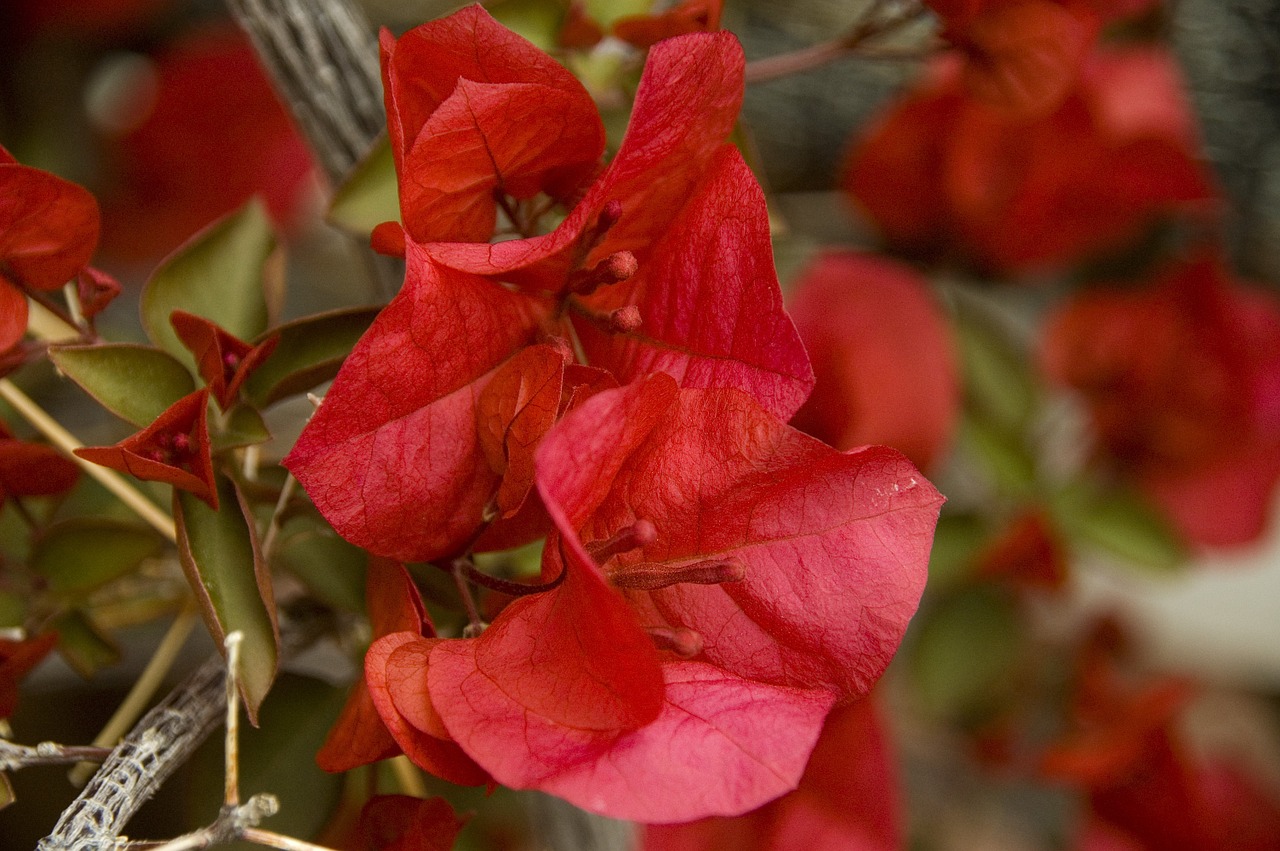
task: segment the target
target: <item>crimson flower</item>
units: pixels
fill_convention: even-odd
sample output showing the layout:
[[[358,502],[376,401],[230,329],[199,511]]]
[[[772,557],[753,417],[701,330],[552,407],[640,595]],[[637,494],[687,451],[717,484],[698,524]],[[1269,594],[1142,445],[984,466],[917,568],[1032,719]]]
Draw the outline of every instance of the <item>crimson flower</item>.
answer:
[[[1239,285],[1215,254],[1207,253],[1163,271],[1148,287],[1085,293],[1066,305],[1051,321],[1044,336],[1043,362],[1050,377],[1080,392],[1089,411],[1099,443],[1106,456],[1162,506],[1189,540],[1207,545],[1231,545],[1252,541],[1263,533],[1275,484],[1280,478],[1280,307],[1271,296]]]
[[[275,222],[288,223],[300,212],[314,177],[311,155],[276,96],[247,37],[233,25],[209,27],[187,33],[165,46],[153,59],[154,85],[135,103],[126,105],[115,134],[105,141],[105,159],[114,180],[104,194],[104,251],[127,262],[166,255],[207,224],[238,208],[256,194],[262,197]]]
[[[86,447],[74,450],[76,455],[88,461],[132,475],[142,480],[166,482],[177,488],[191,492],[217,510],[218,503],[207,423],[207,405],[209,389],[202,388],[176,401],[150,425],[111,447]]]
[[[797,432],[740,390],[679,388],[671,376],[656,374],[622,388],[599,392],[554,426],[537,451],[537,482],[555,529],[544,550],[544,588],[510,603],[477,639],[439,640],[401,631],[376,641],[366,659],[366,677],[390,730],[443,730],[500,784],[549,791],[593,811],[642,821],[667,822],[741,813],[794,788],[831,705],[866,693],[892,656],[923,588],[929,544],[941,497],[899,453],[880,446],[843,454]]]
[[[1068,575],[1068,553],[1049,516],[1041,509],[1030,509],[1017,516],[992,540],[982,547],[976,557],[976,574],[985,579],[1006,579],[1025,587],[1059,591],[1064,585]]]
[[[51,447],[18,439],[0,422],[0,504],[11,498],[27,496],[47,496],[59,494],[71,489],[79,479],[79,468]]]
[[[250,374],[268,358],[278,343],[280,337],[272,337],[256,345],[251,345],[239,339],[208,319],[176,309],[169,319],[182,343],[196,358],[198,370],[220,408],[225,411],[233,405],[244,382]]]
[[[777,416],[790,417],[811,388],[811,370],[793,325],[785,313],[773,268],[764,196],[736,150],[724,143],[741,103],[743,56],[732,35],[694,34],[660,43],[649,54],[630,125],[619,152],[554,232],[502,242],[417,242],[418,224],[432,212],[415,210],[416,189],[401,190],[408,238],[399,239],[407,264],[406,284],[358,344],[285,463],[340,535],[373,552],[404,561],[430,560],[464,550],[495,513],[514,523],[530,486],[528,454],[573,396],[575,387],[595,384],[603,368],[620,384],[662,369],[690,387],[736,387],[752,393]],[[473,7],[386,45],[393,146],[419,112],[411,93],[434,87],[445,72],[419,54],[508,62],[507,77],[559,80],[539,63],[527,69],[528,48]],[[553,191],[550,175],[565,173],[562,153],[549,155],[554,168],[520,160],[504,146],[520,146],[482,122],[458,132],[463,150],[475,144],[492,150],[483,197],[491,207],[494,186],[530,185]],[[419,139],[458,96],[476,104],[510,100],[503,92],[475,89],[460,75],[477,71],[458,59],[449,81],[456,89],[422,122]],[[432,193],[445,208],[489,212],[475,193]],[[575,98],[551,98],[552,113],[563,123],[582,120]],[[501,520],[480,545],[507,546],[520,536],[503,533]],[[581,363],[564,363],[571,339],[596,373],[586,378]],[[416,181],[412,151],[401,154],[401,183]],[[525,540],[546,533],[544,524],[524,523]],[[429,183],[437,166],[420,165]],[[423,148],[448,159],[447,147]],[[440,98],[421,95],[429,108]]]
[[[0,353],[19,343],[27,328],[28,308],[25,291],[54,291],[75,278],[87,265],[97,245],[99,230],[99,210],[93,196],[85,189],[42,170],[20,164],[0,146]]]
[[[904,847],[897,774],[890,741],[872,696],[831,712],[797,789],[757,810],[737,818],[712,818],[686,824],[645,827],[643,851],[716,851],[731,848],[741,851],[793,851],[800,848],[841,849],[848,851],[896,851]]]
[[[790,311],[813,364],[816,380],[813,391],[792,422],[796,427],[842,450],[874,443],[893,446],[922,468],[927,468],[945,453],[956,427],[960,406],[959,366],[948,322],[929,292],[927,281],[907,265],[879,257],[849,252],[829,252],[820,256],[796,280]]]
[[[354,832],[353,842],[343,844],[346,851],[449,851],[464,824],[443,798],[419,798],[403,795],[382,795],[371,798],[363,807]]]
[[[59,639],[56,633],[50,632],[25,641],[13,641],[0,639],[0,719],[10,718],[16,709],[18,701],[18,687],[21,681],[53,648]]]
[[[1194,210],[1214,197],[1211,180],[1194,156],[1197,146],[1189,108],[1172,58],[1163,50],[1133,48],[1095,53],[1058,107],[1045,116],[1013,117],[973,97],[963,83],[961,65],[946,58],[935,63],[923,84],[881,116],[850,152],[841,184],[896,249],[928,261],[958,261],[990,271],[1019,272],[1069,263],[1131,243],[1159,216]]]

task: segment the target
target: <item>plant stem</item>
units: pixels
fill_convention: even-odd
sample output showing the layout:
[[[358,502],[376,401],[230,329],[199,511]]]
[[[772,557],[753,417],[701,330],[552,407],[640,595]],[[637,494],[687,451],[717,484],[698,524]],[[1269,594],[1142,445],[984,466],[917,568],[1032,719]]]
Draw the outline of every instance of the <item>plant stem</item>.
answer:
[[[114,471],[83,460],[74,455],[74,450],[84,445],[65,429],[11,381],[6,378],[0,380],[0,397],[10,404],[18,413],[70,459],[122,501],[145,521],[172,542],[176,542],[176,534],[172,518]]]

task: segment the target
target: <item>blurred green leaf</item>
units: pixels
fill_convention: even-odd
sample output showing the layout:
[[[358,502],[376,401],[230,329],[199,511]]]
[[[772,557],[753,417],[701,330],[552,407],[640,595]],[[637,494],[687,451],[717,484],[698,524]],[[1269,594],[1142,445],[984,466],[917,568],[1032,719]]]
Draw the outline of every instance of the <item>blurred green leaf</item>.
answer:
[[[949,596],[924,615],[917,634],[909,649],[909,663],[913,681],[922,706],[932,714],[961,723],[981,720],[1009,694],[1013,680],[1012,675],[1024,643],[1020,619],[1011,599],[991,587],[977,586]]]
[[[651,4],[651,0],[586,0],[585,7],[588,15],[607,30],[619,18],[628,16],[649,14]]]
[[[367,557],[364,551],[346,542],[327,524],[311,516],[301,516],[287,523],[278,542],[273,548],[273,555],[283,567],[299,578],[318,599],[333,607],[355,612],[363,612],[365,605],[365,568]]]
[[[975,556],[991,536],[985,521],[975,515],[955,515],[944,512],[937,523],[930,557],[928,587],[932,593],[951,586],[967,577],[973,567]]]
[[[184,491],[175,491],[174,506],[180,561],[202,607],[207,627],[220,647],[228,633],[238,630],[244,634],[241,650],[241,689],[250,718],[256,725],[258,708],[269,690],[276,674],[278,661],[278,634],[269,574],[260,553],[252,526],[252,518],[233,483],[219,475],[217,483],[220,509],[216,512],[200,499]]]
[[[278,400],[305,392],[332,378],[354,346],[376,317],[381,308],[368,307],[342,310],[319,314],[284,324],[272,332],[280,335],[280,341],[271,355],[247,380],[245,388],[249,398],[257,406],[264,407]]]
[[[9,592],[0,592],[0,628],[20,627],[26,619],[27,608],[24,597],[20,594]]]
[[[336,226],[359,235],[368,236],[378,224],[390,221],[399,221],[400,216],[398,188],[393,156],[388,137],[384,134],[357,165],[335,193],[328,212],[328,221]]]
[[[113,640],[99,629],[85,613],[79,610],[73,610],[55,620],[53,628],[58,634],[58,652],[76,672],[87,678],[104,668],[116,664],[120,658],[120,650]]]
[[[195,385],[192,375],[183,364],[159,348],[132,344],[103,344],[90,346],[51,346],[48,354],[60,371],[75,382],[108,410],[136,426],[144,427],[150,424],[175,401],[194,391]]]
[[[1036,381],[1029,364],[1029,353],[1024,346],[1016,343],[1006,325],[998,319],[992,308],[979,302],[972,295],[960,295],[954,311],[956,334],[962,360],[966,394],[969,406],[991,421],[1007,429],[1019,429],[1028,421],[1038,401]]]
[[[268,267],[277,243],[270,222],[260,201],[254,199],[240,210],[221,219],[195,236],[164,261],[144,287],[141,300],[143,325],[150,339],[192,369],[196,366],[192,356],[178,339],[169,322],[170,313],[177,308],[209,319],[236,337],[248,340],[265,330],[269,321],[268,305],[279,300],[278,271]]]
[[[165,548],[164,539],[148,526],[104,518],[78,517],[58,522],[47,529],[36,542],[29,566],[48,581],[50,590],[60,595],[81,596],[106,583],[136,569],[145,559],[159,555]]]
[[[1035,490],[1037,475],[1036,460],[1021,438],[972,413],[967,413],[962,420],[960,430],[960,443],[962,450],[976,459],[990,478],[1003,491],[1017,496]]]
[[[1156,570],[1169,571],[1184,566],[1188,556],[1187,546],[1167,519],[1139,494],[1127,489],[1100,490],[1093,486],[1081,483],[1062,491],[1052,503],[1051,508],[1060,526],[1073,545],[1105,551],[1129,563]]]
[[[492,4],[490,10],[495,19],[508,28],[531,42],[544,51],[555,51],[558,47],[558,36],[564,16],[564,3],[557,0],[521,0],[521,2],[504,2]]]

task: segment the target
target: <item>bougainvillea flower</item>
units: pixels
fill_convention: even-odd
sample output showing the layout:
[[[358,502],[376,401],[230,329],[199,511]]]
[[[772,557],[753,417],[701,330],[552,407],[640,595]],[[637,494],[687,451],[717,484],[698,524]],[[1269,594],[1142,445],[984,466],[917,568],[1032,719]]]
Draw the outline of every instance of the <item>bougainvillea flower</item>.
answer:
[[[137,114],[106,141],[106,163],[115,180],[104,194],[104,251],[123,260],[143,260],[166,255],[210,222],[240,207],[255,195],[262,197],[274,221],[286,225],[299,215],[314,181],[312,158],[264,73],[249,39],[234,24],[197,30],[167,45],[154,59],[154,85],[145,101],[124,108]]]
[[[661,12],[648,15],[623,17],[614,22],[613,31],[618,38],[640,48],[647,48],[664,39],[695,32],[710,32],[719,29],[724,0],[685,0]]]
[[[741,851],[793,851],[804,848],[852,851],[898,851],[904,844],[896,767],[886,731],[872,697],[868,697],[830,713],[797,790],[739,818],[716,818],[678,825],[650,825],[645,829],[643,851],[716,851],[731,848]]]
[[[91,320],[95,317],[122,292],[122,286],[113,276],[92,267],[86,267],[76,277],[76,289],[82,315],[87,319]]]
[[[191,492],[216,510],[218,503],[207,423],[208,388],[202,388],[174,402],[148,427],[110,447],[86,447],[74,450],[76,455],[88,461],[132,475],[142,480],[166,482],[177,488]]]
[[[397,39],[384,29],[381,36],[382,68],[390,138],[398,175],[403,225],[410,238],[419,242],[488,241],[494,231],[497,209],[496,192],[524,200],[541,192],[568,202],[594,176],[605,142],[603,125],[588,92],[568,70],[527,41],[496,22],[477,4],[442,19],[418,26]]]
[[[503,389],[554,383],[555,356],[520,356],[524,348],[577,338],[589,365],[609,371],[620,384],[662,369],[690,387],[730,386],[748,391],[779,417],[791,417],[812,387],[812,372],[796,331],[785,313],[773,266],[764,196],[736,149],[724,144],[743,88],[741,48],[725,33],[672,39],[654,48],[637,96],[636,110],[619,154],[559,230],[545,236],[496,244],[405,242],[406,284],[356,347],[286,462],[338,533],[370,551],[405,561],[429,560],[453,553],[475,537],[496,494],[504,517],[520,505],[529,483],[527,457],[548,423],[549,404],[535,403],[511,433],[524,448],[512,454],[513,442],[499,442],[491,413],[502,408]],[[503,282],[522,277],[531,287],[508,286]],[[699,95],[688,100],[697,76]]]
[[[1044,338],[1043,362],[1048,375],[1080,392],[1089,411],[1100,447],[1121,472],[1135,480],[1170,516],[1188,540],[1207,545],[1233,545],[1255,540],[1264,531],[1275,486],[1280,477],[1280,305],[1270,296],[1237,283],[1216,255],[1207,254],[1169,269],[1147,288],[1087,292],[1065,306],[1050,322]]]
[[[1083,851],[1122,849],[1129,851],[1220,851],[1239,849],[1274,851],[1280,847],[1280,798],[1244,770],[1216,755],[1201,756],[1185,741],[1177,717],[1191,696],[1190,686],[1182,681],[1137,679],[1121,669],[1107,638],[1094,633],[1080,655],[1070,731],[1047,751],[1040,767],[1047,777],[1075,785],[1086,793],[1090,811],[1077,846]]]
[[[208,319],[176,309],[169,318],[178,337],[186,348],[195,356],[199,372],[222,411],[228,410],[238,398],[240,388],[249,375],[268,358],[279,342],[279,337],[273,336],[256,345],[252,345],[239,339]]]
[[[0,422],[0,504],[12,497],[57,495],[71,489],[79,479],[79,468],[52,447],[17,439]]]
[[[984,2],[955,2],[951,0],[929,0],[928,4],[938,12],[944,22],[943,36],[965,56],[962,74],[966,86],[978,98],[999,109],[1025,115],[1045,114],[1058,106],[1075,81],[1102,24],[1091,8],[1078,3],[1047,0],[988,0]]]
[[[99,230],[99,212],[97,202],[87,190],[45,171],[20,164],[0,146],[0,351],[5,351],[20,341],[26,329],[28,308],[24,290],[48,291],[60,289],[86,267],[97,245]]]
[[[354,841],[343,846],[346,851],[448,851],[454,847],[454,843],[465,822],[456,815],[449,803],[442,798],[419,798],[402,795],[382,795],[371,798],[362,808],[356,828]]]
[[[1009,524],[981,549],[976,556],[976,574],[987,579],[1005,579],[1026,587],[1060,590],[1066,581],[1068,565],[1068,552],[1048,515],[1040,510],[1032,509],[1015,517]]]
[[[0,719],[10,718],[16,709],[18,701],[18,688],[21,681],[53,648],[59,639],[56,633],[50,632],[25,641],[15,641],[0,639]]]
[[[385,676],[369,681],[362,678],[354,684],[342,711],[317,755],[317,764],[326,771],[339,772],[405,753],[437,775],[464,785],[476,785],[490,781],[488,775],[457,747],[439,724],[427,732],[416,729],[388,710],[391,727],[383,722],[377,705],[391,706]],[[375,639],[392,634],[412,634],[429,641],[435,641],[435,631],[412,579],[401,565],[375,557],[370,559],[366,580],[366,598],[372,633]]]
[[[1198,148],[1186,99],[1172,58],[1164,51],[1137,48],[1095,54],[1059,107],[1046,116],[1014,118],[972,97],[963,84],[960,64],[945,58],[936,63],[924,83],[875,122],[850,152],[841,184],[895,248],[923,260],[961,262],[987,271],[1020,272],[1069,263],[1134,242],[1159,216],[1204,211],[1215,196],[1211,180],[1193,154]]]
[[[941,497],[902,455],[881,446],[843,454],[788,427],[740,390],[683,388],[661,373],[619,389],[600,392],[556,424],[537,451],[538,488],[557,529],[544,550],[544,580],[555,586],[512,602],[479,638],[430,642],[404,632],[377,641],[366,660],[366,676],[386,679],[398,719],[424,730],[439,722],[475,760],[505,786],[546,790],[597,812],[654,823],[742,813],[793,788],[832,703],[866,693],[892,656],[922,590],[929,545]]]
[[[948,323],[929,291],[928,282],[910,267],[881,257],[845,252],[827,252],[815,260],[796,280],[790,311],[811,358],[816,378],[815,388],[791,424],[841,450],[871,444],[884,444],[896,448],[922,468],[927,468],[947,450],[957,422],[960,406],[959,366]]]

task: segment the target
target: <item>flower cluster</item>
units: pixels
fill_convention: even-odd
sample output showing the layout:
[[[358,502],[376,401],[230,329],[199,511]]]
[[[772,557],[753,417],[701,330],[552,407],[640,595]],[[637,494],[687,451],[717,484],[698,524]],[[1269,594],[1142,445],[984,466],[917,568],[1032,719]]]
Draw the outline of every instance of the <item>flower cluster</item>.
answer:
[[[454,780],[548,790],[593,811],[654,823],[740,813],[796,787],[829,710],[867,692],[892,656],[919,599],[940,496],[901,453],[877,446],[840,453],[788,426],[812,387],[813,374],[774,277],[764,196],[728,137],[742,99],[743,52],[728,33],[692,33],[661,42],[650,51],[625,139],[602,168],[603,127],[587,93],[567,71],[473,7],[382,42],[384,81],[404,224],[379,227],[374,244],[406,258],[406,284],[354,350],[285,463],[342,536],[390,560],[432,562],[464,579],[516,595],[487,626],[474,618],[466,638],[439,638],[413,600],[388,607],[401,612],[366,656],[367,692],[357,692],[323,759],[342,768],[340,741],[357,742],[361,761],[386,753],[385,740],[369,728],[371,703],[395,744],[423,767]],[[540,585],[498,584],[470,563],[471,553],[545,537]],[[550,231],[542,223],[557,205],[567,212]]]

